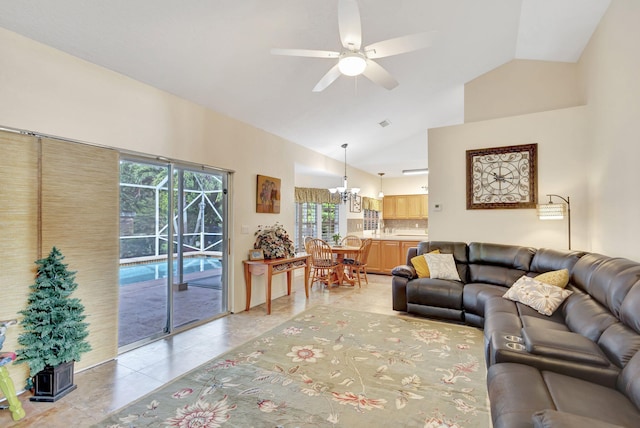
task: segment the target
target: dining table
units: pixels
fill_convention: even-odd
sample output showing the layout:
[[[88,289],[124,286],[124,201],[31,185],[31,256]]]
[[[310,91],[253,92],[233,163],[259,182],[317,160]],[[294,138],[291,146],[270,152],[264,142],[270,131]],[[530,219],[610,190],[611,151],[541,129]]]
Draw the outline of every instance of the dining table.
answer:
[[[331,252],[336,255],[336,258],[342,267],[342,268],[337,271],[337,283],[340,285],[355,285],[356,279],[350,275],[346,268],[350,266],[343,263],[343,260],[348,257],[349,258],[357,258],[361,252],[361,248],[357,246],[335,245],[331,245]]]

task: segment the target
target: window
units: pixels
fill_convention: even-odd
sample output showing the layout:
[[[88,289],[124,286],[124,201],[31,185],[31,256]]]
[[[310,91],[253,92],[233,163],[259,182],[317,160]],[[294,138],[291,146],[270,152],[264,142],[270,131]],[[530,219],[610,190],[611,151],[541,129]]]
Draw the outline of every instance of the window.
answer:
[[[333,235],[339,233],[339,204],[334,204],[324,203],[321,204],[322,214],[322,239],[326,241],[331,241]]]
[[[296,203],[296,221],[294,239],[297,253],[304,251],[304,239],[307,237],[319,237],[326,241],[331,241],[334,234],[339,233],[339,204],[335,204],[325,203],[321,204],[311,203]]]
[[[296,203],[296,222],[294,238],[296,252],[302,252],[304,249],[304,239],[307,237],[317,237],[317,227],[316,204],[310,203]]]
[[[364,230],[377,230],[379,225],[379,221],[380,213],[377,211],[366,209],[364,211]]]

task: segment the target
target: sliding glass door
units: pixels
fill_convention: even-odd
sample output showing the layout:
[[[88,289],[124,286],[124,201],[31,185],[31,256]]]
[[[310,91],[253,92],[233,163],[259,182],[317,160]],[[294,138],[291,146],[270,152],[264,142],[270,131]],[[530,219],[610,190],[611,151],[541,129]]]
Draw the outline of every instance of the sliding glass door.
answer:
[[[225,200],[226,174],[176,168],[174,171],[173,226],[174,248],[173,295],[173,328],[179,328],[211,318],[227,310],[227,289],[222,285],[226,282],[222,266],[225,259],[226,240],[224,231],[226,210]]]
[[[196,170],[170,163],[155,163],[144,160],[129,159],[120,161],[120,269],[119,348],[123,350],[213,318],[227,312],[227,259],[226,204],[227,173],[200,168]]]

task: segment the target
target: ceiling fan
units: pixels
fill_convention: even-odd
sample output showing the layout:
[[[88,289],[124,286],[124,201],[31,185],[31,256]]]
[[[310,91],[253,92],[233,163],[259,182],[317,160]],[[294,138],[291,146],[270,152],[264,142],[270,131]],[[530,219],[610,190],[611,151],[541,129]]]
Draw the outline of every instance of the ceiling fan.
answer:
[[[389,90],[395,88],[398,84],[397,80],[386,70],[372,59],[382,58],[422,49],[430,46],[435,32],[423,32],[386,40],[368,45],[362,48],[361,20],[357,0],[338,0],[338,21],[340,38],[343,48],[340,52],[332,51],[301,49],[285,49],[275,48],[271,49],[271,54],[278,55],[338,59],[337,63],[323,76],[313,89],[313,92],[319,92],[324,90],[336,80],[340,75],[353,76],[363,75],[375,83]]]

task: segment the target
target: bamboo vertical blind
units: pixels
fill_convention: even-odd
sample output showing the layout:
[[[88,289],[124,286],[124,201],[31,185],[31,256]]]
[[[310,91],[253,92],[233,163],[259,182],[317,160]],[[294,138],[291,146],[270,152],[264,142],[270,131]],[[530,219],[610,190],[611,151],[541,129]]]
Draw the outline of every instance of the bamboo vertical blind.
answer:
[[[80,298],[85,306],[90,333],[88,339],[94,349],[83,356],[76,369],[86,368],[117,357],[118,312],[119,224],[119,156],[117,151],[103,148],[51,139],[41,139],[0,130],[0,148],[3,154],[0,158],[0,228],[4,241],[1,263],[2,279],[2,302],[0,306],[0,319],[20,318],[18,312],[25,308],[30,285],[34,283],[36,270],[35,260],[47,255],[54,245],[61,250],[70,270],[77,271],[76,280],[79,286],[74,296]],[[27,365],[11,365],[9,369],[17,389],[21,390],[28,375]],[[8,331],[4,350],[16,350],[20,327],[15,326]]]
[[[42,165],[41,184],[42,252],[45,257],[54,245],[61,251],[70,270],[77,271],[76,280],[79,286],[74,296],[80,298],[85,306],[90,334],[88,339],[93,350],[83,356],[77,368],[88,367],[117,356],[118,313],[119,225],[119,154],[113,150],[81,144],[48,139],[42,139]]]
[[[2,252],[0,256],[0,292],[0,320],[16,319],[20,310],[24,309],[29,291],[29,285],[34,282],[36,267],[34,262],[38,257],[38,172],[39,145],[37,138],[6,132],[0,132],[0,147],[2,155],[0,159],[0,235],[3,239]],[[7,366],[17,390],[21,390],[29,373],[26,365],[12,365]],[[19,347],[17,340],[20,328],[12,325],[7,332],[2,351],[14,351]]]

